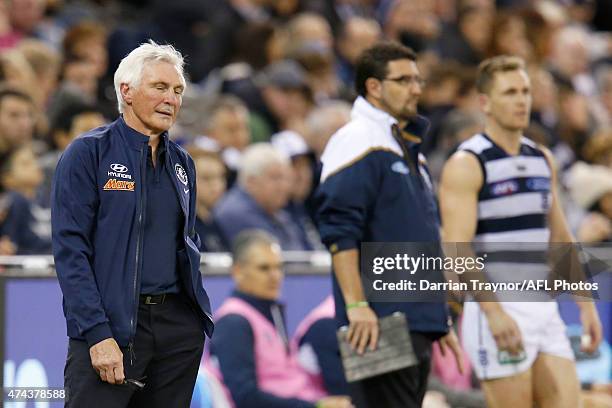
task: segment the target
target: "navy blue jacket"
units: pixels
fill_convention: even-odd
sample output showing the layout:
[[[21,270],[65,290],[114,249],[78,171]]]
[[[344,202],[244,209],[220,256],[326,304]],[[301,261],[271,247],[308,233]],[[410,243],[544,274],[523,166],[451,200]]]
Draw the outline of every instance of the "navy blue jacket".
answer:
[[[147,199],[145,182],[148,139],[145,135],[134,135],[123,119],[119,118],[113,123],[93,130],[74,140],[62,155],[54,176],[52,192],[52,226],[53,250],[58,279],[64,296],[63,304],[68,336],[77,339],[84,339],[91,345],[111,336],[122,346],[131,345],[135,336],[142,264],[144,219]],[[173,181],[184,215],[185,223],[183,229],[184,247],[177,251],[179,277],[187,295],[197,304],[206,334],[210,337],[214,328],[208,296],[203,288],[199,268],[200,264],[199,239],[194,229],[196,188],[195,166],[190,156],[164,133],[167,149],[166,166],[174,171]]]
[[[359,249],[362,242],[431,243],[435,244],[440,242],[439,230],[440,226],[437,204],[424,157],[419,152],[419,143],[402,140],[412,157],[412,163],[418,163],[418,175],[409,168],[403,159],[403,150],[391,133],[391,127],[398,122],[386,113],[374,107],[362,97],[358,97],[353,107],[351,121],[332,136],[322,156],[323,165],[321,180],[316,197],[318,207],[317,222],[322,240],[332,253],[350,249]],[[380,317],[400,311],[406,314],[409,328],[414,331],[444,334],[448,331],[448,316],[445,302],[423,302],[370,302],[372,309]],[[334,274],[333,284],[338,326],[348,324],[345,308],[345,302]],[[410,138],[416,140],[427,132],[428,122],[423,116],[409,124]],[[443,282],[443,275],[439,273],[428,277]]]
[[[49,236],[41,234],[37,230],[37,221],[34,215],[34,203],[20,193],[13,191],[6,192],[6,198],[8,202],[8,211],[5,219],[0,224],[0,237],[7,236],[17,248],[16,255],[45,254],[51,254],[51,241]],[[49,225],[44,221],[42,226],[46,231]]]
[[[213,216],[225,240],[231,245],[236,236],[241,232],[248,229],[261,229],[273,235],[278,239],[283,250],[310,250],[310,245],[305,241],[306,237],[302,233],[299,228],[286,210],[281,209],[273,216],[264,211],[249,193],[239,186],[233,186],[214,208]]]

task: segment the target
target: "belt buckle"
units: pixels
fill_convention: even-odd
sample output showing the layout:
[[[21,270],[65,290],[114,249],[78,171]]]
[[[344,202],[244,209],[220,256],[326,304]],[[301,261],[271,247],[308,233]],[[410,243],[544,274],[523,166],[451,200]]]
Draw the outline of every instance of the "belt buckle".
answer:
[[[152,301],[153,297],[154,296],[146,296],[145,299],[145,305],[156,305],[157,303]]]

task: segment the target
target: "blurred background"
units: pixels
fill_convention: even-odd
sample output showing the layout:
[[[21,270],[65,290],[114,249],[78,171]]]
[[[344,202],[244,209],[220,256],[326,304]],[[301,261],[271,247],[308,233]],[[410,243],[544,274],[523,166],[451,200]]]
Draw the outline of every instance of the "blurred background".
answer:
[[[430,132],[422,147],[436,179],[443,163],[459,143],[483,128],[474,81],[477,64],[485,58],[501,54],[518,55],[526,60],[533,90],[532,121],[525,135],[553,150],[559,168],[563,206],[574,234],[581,242],[609,244],[612,236],[612,0],[129,0],[1,0],[0,9],[0,309],[5,366],[3,374],[5,384],[37,382],[61,386],[66,341],[59,288],[52,272],[50,234],[50,187],[58,157],[75,136],[118,118],[112,76],[120,60],[135,47],[149,39],[173,45],[185,55],[189,83],[177,124],[171,130],[171,137],[190,151],[198,168],[198,229],[203,242],[205,284],[216,308],[232,287],[227,273],[230,260],[223,255],[237,230],[228,226],[248,226],[251,215],[240,211],[233,193],[248,186],[241,184],[241,171],[257,178],[260,194],[253,193],[258,204],[276,209],[277,233],[289,260],[285,292],[288,303],[289,327],[292,331],[303,316],[330,292],[329,264],[313,220],[312,194],[318,183],[319,159],[329,137],[350,118],[355,60],[362,51],[381,39],[397,40],[417,51],[419,68],[426,81],[418,110],[432,121]],[[266,156],[262,143],[291,160],[275,177],[252,165]],[[599,304],[608,343],[611,337],[610,303]],[[576,308],[562,306],[564,318],[570,324],[578,321]],[[602,378],[610,383],[611,369],[609,347]],[[587,368],[582,374],[584,384],[592,382]]]

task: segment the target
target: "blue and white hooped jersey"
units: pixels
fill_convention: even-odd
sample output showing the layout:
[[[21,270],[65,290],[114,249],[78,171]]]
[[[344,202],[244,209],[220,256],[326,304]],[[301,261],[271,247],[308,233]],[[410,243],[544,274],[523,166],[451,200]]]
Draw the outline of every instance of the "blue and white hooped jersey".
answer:
[[[547,220],[552,198],[551,191],[551,170],[544,154],[535,143],[525,137],[521,138],[520,154],[513,156],[509,155],[484,134],[477,134],[461,144],[457,149],[472,152],[478,159],[483,172],[483,183],[478,196],[478,223],[474,242],[498,242],[547,243],[550,235]]]

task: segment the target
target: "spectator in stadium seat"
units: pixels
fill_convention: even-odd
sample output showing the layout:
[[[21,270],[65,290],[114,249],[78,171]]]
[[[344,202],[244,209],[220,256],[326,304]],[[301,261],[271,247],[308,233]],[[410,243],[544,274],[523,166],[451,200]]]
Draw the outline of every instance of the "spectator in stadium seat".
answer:
[[[294,16],[287,24],[287,29],[289,37],[289,46],[300,46],[306,43],[318,43],[323,47],[330,51],[333,49],[334,41],[331,28],[328,22],[323,17],[318,14],[309,12],[303,12]]]
[[[500,12],[495,15],[491,28],[490,41],[487,52],[488,56],[491,57],[502,54],[519,56],[527,61],[531,61],[533,54],[532,47],[527,36],[527,28],[524,20],[521,15],[515,12]]]
[[[36,83],[40,90],[40,104],[42,108],[48,103],[51,95],[57,85],[57,79],[59,71],[61,55],[51,47],[41,41],[30,39],[20,41],[18,48],[23,54],[31,66],[36,77]]]
[[[569,169],[567,176],[567,181],[570,194],[573,200],[585,210],[588,212],[582,221],[577,233],[578,239],[582,242],[610,242],[612,239],[612,168],[596,165],[589,165],[582,162],[578,162]]]
[[[434,3],[427,1],[385,1],[380,1],[377,12],[378,17],[383,27],[383,35],[387,40],[396,41],[415,50],[418,53],[424,51],[428,43],[435,41],[439,34],[440,30],[440,21],[434,9]]]
[[[249,111],[246,105],[238,98],[232,95],[222,95],[210,101],[199,119],[197,119],[199,136],[195,140],[196,146],[208,150],[219,150],[225,166],[229,169],[228,178],[228,185],[232,185],[235,180],[237,171],[240,164],[242,153],[251,141],[251,131],[249,125]]]
[[[278,302],[283,280],[282,260],[279,242],[265,231],[252,230],[243,232],[237,236],[233,244],[233,258],[232,275],[236,288],[231,295],[216,312],[216,328],[210,351],[210,368],[227,387],[236,406],[243,408],[273,407],[278,408],[338,408],[351,406],[348,397],[328,397],[320,385],[312,382],[306,372],[301,369],[297,360],[296,349],[289,343],[283,312],[283,306]]]
[[[114,96],[112,72],[108,71],[109,63],[109,55],[107,43],[108,36],[106,27],[99,23],[88,21],[81,21],[73,26],[67,31],[62,44],[63,53],[66,60],[81,62],[77,67],[72,67],[73,71],[84,66],[89,66],[90,81],[96,81],[95,92],[93,96],[95,102],[107,117],[115,117],[117,113],[116,104],[116,100]]]
[[[225,252],[229,250],[229,245],[225,240],[213,216],[213,209],[225,193],[227,184],[226,179],[226,168],[221,158],[217,153],[196,148],[191,148],[189,152],[194,160],[196,168],[197,179],[196,218],[195,228],[201,240],[200,252]]]
[[[34,106],[31,97],[27,94],[16,89],[6,88],[0,90],[0,151],[7,151],[28,143],[32,140],[34,132]]]
[[[6,236],[15,246],[16,254],[20,255],[27,254],[51,254],[51,235],[50,212],[39,207],[34,202],[36,192],[43,180],[43,174],[30,144],[26,144],[0,154],[0,191],[6,191],[3,195],[5,201],[3,205],[6,209],[6,214],[4,222],[0,222],[0,237]]]
[[[44,181],[40,187],[37,200],[39,204],[46,208],[50,207],[51,184],[59,158],[68,145],[79,135],[104,124],[106,120],[100,111],[95,107],[82,102],[76,98],[64,98],[65,102],[58,101],[55,116],[51,118],[51,127],[48,142],[51,149],[40,158],[40,164],[43,170],[44,176]]]
[[[596,131],[587,141],[583,149],[583,156],[588,163],[595,164],[612,168],[612,127],[605,128],[602,128]]]
[[[569,84],[562,84],[559,88],[559,92],[557,101],[559,106],[559,121],[557,131],[559,141],[564,143],[571,148],[571,152],[574,160],[582,160],[583,148],[593,130],[594,125],[594,121],[588,106],[588,100],[586,96],[578,92]],[[560,163],[563,167],[567,167],[568,163]]]
[[[321,385],[330,395],[348,395],[349,391],[342,364],[336,333],[337,328],[335,320],[335,308],[333,296],[329,295],[304,318],[296,330],[293,340],[298,351],[298,359],[302,367],[311,377],[311,381]]]
[[[254,76],[253,82],[237,88],[232,89],[232,93],[241,98],[248,106],[252,114],[259,120],[263,121],[263,126],[268,129],[268,136],[281,130],[291,129],[295,130],[301,123],[313,107],[313,93],[308,83],[307,72],[294,60],[282,60],[270,64]]]
[[[319,160],[329,139],[336,131],[347,123],[350,119],[350,115],[351,105],[343,101],[333,101],[314,108],[308,115],[305,121],[306,131],[303,136],[310,149],[312,150],[317,160]],[[317,178],[316,183],[319,183]]]
[[[313,190],[313,179],[315,171],[315,158],[302,136],[296,132],[290,131],[283,131],[273,136],[271,140],[272,145],[290,158],[293,172],[293,180],[289,202],[285,208],[301,231],[303,236],[303,240],[307,243],[309,251],[315,249],[320,250],[324,249],[322,244],[312,216],[313,212],[308,210],[307,206],[307,202]]]
[[[98,85],[98,78],[96,74],[96,67],[94,63],[86,59],[72,56],[64,59],[61,69],[61,80],[50,104],[49,113],[52,117],[56,115],[57,106],[66,94],[81,99],[83,102],[94,105],[97,101]]]
[[[593,103],[600,126],[612,126],[612,63],[607,63],[597,68],[595,77],[596,79],[598,94],[598,99]]]
[[[304,239],[299,227],[284,208],[290,199],[293,176],[289,158],[267,143],[258,143],[248,147],[243,154],[241,166],[238,175],[237,185],[232,188],[221,200],[214,211],[214,217],[222,232],[227,242],[232,242],[241,231],[255,228],[264,230],[276,237],[280,242],[283,250],[306,250],[310,249],[308,244]]]
[[[346,88],[352,90],[355,76],[354,67],[356,61],[359,55],[366,49],[374,45],[381,37],[381,30],[380,26],[376,20],[353,16],[344,22],[342,26],[336,41],[336,45],[338,56],[336,69],[338,77],[342,82]]]
[[[486,6],[466,6],[460,8],[457,18],[457,23],[446,27],[438,38],[436,45],[437,51],[442,59],[451,59],[466,65],[474,65],[478,64],[485,54],[487,48],[490,41],[489,36],[494,15],[494,10]]]

